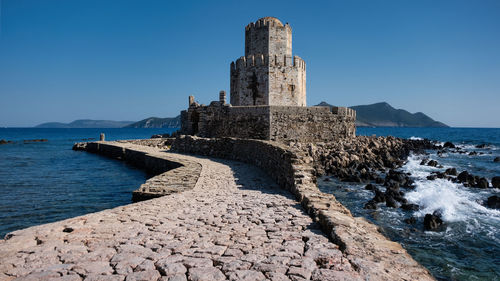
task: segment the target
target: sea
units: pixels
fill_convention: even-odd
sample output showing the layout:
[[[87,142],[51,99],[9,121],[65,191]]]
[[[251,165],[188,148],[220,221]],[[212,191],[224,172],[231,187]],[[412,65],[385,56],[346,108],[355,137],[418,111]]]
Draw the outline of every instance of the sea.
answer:
[[[387,237],[402,244],[415,259],[430,270],[438,280],[500,280],[500,211],[484,207],[484,201],[491,195],[500,195],[500,190],[470,188],[445,180],[437,179],[431,182],[425,178],[432,172],[454,167],[460,172],[464,170],[488,179],[500,175],[500,163],[494,163],[493,159],[500,155],[500,129],[474,128],[357,128],[357,135],[394,136],[404,138],[426,138],[440,142],[450,141],[469,152],[475,151],[479,154],[472,156],[453,153],[437,155],[435,151],[428,151],[428,155],[411,155],[401,170],[410,173],[415,181],[415,188],[405,194],[407,201],[420,205],[420,210],[411,212],[381,206],[378,210],[363,210],[364,204],[373,197],[372,192],[364,189],[364,184],[341,183],[332,178],[327,181],[318,179],[318,187],[324,192],[331,193],[356,216],[361,216],[376,224]],[[136,189],[151,176],[123,162],[84,152],[71,150],[75,142],[97,140],[100,133],[104,133],[107,140],[148,138],[155,134],[170,133],[177,129],[144,129],[130,128],[108,129],[53,129],[31,128],[0,128],[0,139],[10,140],[14,143],[0,145],[0,238],[12,231],[32,226],[56,221],[131,203],[132,191]],[[437,232],[424,231],[422,222],[425,214],[439,211],[445,223],[445,230]],[[437,160],[444,168],[437,168],[419,165],[423,157]],[[412,216],[418,219],[416,224],[408,225],[402,221]],[[23,142],[34,139],[47,139],[47,142]],[[475,148],[481,144],[487,144],[482,148]]]
[[[104,133],[107,140],[150,138],[153,134],[170,133],[176,129],[129,128],[107,129],[63,129],[29,128],[0,128],[0,138],[14,142],[0,145],[0,238],[4,237],[8,232],[36,225],[52,222],[107,209],[131,203],[132,192],[148,179],[150,175],[121,161],[114,160],[95,154],[72,150],[73,144],[77,142],[99,140],[100,133]],[[25,140],[46,139],[46,142],[25,142]]]
[[[500,190],[491,188],[487,189],[470,188],[444,179],[426,180],[432,171],[443,171],[449,168],[456,168],[459,173],[465,170],[472,174],[487,178],[491,183],[491,177],[500,176],[500,163],[493,163],[494,158],[500,156],[500,129],[480,128],[357,128],[357,135],[394,136],[404,138],[425,138],[438,141],[441,145],[448,140],[468,152],[477,152],[477,155],[450,153],[439,155],[434,151],[428,151],[428,155],[411,155],[400,170],[410,174],[415,183],[415,188],[405,192],[405,197],[409,202],[421,206],[419,211],[405,211],[399,208],[391,208],[381,204],[377,210],[368,210],[363,208],[364,204],[374,197],[373,191],[364,190],[365,184],[356,184],[340,182],[334,178],[318,179],[318,187],[324,192],[334,194],[338,200],[351,211],[354,216],[361,216],[377,225],[387,237],[402,244],[412,257],[427,268],[439,280],[500,280],[500,210],[491,209],[485,206],[485,200],[492,195],[500,196]],[[441,231],[423,231],[423,219],[426,214],[432,214],[439,213],[446,227]],[[444,168],[438,168],[419,165],[424,158],[437,160]],[[403,220],[414,216],[418,221],[414,224],[406,224]],[[377,186],[381,191],[386,189],[382,186]],[[487,145],[482,148],[475,147],[483,144]]]

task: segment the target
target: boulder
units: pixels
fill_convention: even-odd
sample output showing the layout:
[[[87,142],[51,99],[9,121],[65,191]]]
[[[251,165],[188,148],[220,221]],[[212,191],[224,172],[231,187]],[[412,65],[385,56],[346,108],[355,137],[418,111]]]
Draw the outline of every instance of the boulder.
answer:
[[[375,190],[376,187],[372,184],[369,184],[365,186],[365,189],[368,190]]]
[[[395,199],[391,196],[387,196],[387,193],[386,195],[386,206],[388,207],[397,208],[398,206],[398,205]]]
[[[448,168],[447,170],[446,168],[445,174],[455,176],[457,176],[457,172],[456,168]]]
[[[427,164],[427,166],[436,167],[438,164],[438,162],[434,160],[430,160]]]
[[[495,157],[493,161],[493,162],[497,162],[496,163],[500,162],[500,157]]]
[[[486,204],[487,203],[488,208],[500,209],[500,197],[495,195],[488,197]]]
[[[371,200],[369,201],[364,205],[364,209],[377,209],[377,205],[375,201]]]
[[[377,188],[375,188],[375,197],[373,199],[374,202],[380,203],[385,202],[386,198],[385,199],[385,194],[382,192]]]
[[[443,146],[445,148],[456,148],[456,147],[453,143],[449,142],[445,142]]]
[[[407,224],[415,224],[416,222],[416,218],[414,217],[409,217],[411,218],[404,219],[404,222]]]
[[[491,183],[493,188],[500,188],[500,176],[496,176],[492,178]]]
[[[469,175],[470,174],[466,171],[461,172],[457,177],[457,180],[462,183],[467,181],[467,179]]]
[[[476,186],[474,187],[481,188],[487,188],[489,187],[489,183],[487,179],[483,177],[478,180],[477,179]]]
[[[412,211],[418,211],[419,209],[419,205],[415,204],[411,204],[407,203],[406,204],[402,204],[401,207],[403,210]]]
[[[443,224],[443,222],[440,216],[435,212],[432,214],[426,214],[424,218],[424,229],[427,231],[438,231],[441,227]]]

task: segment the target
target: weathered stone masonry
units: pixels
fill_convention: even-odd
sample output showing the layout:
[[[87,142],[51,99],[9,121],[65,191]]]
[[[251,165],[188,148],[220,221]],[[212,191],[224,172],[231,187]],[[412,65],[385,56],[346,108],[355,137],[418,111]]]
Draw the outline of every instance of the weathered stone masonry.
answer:
[[[219,101],[213,101],[207,106],[198,104],[191,95],[188,109],[181,112],[182,125],[181,134],[205,137],[232,137],[271,140],[282,142],[292,141],[309,142],[324,142],[355,136],[355,124],[356,114],[354,110],[343,107],[306,107],[306,69],[305,62],[297,56],[292,56],[292,30],[288,24],[283,25],[277,18],[266,17],[248,25],[245,30],[245,55],[231,64],[231,92],[230,105],[226,101],[226,95],[224,91],[220,92]]]
[[[235,106],[272,105],[306,106],[306,64],[299,56],[292,56],[292,31],[289,24],[283,25],[278,19],[271,17],[266,17],[246,26],[245,31],[245,55],[236,61],[231,63],[230,72],[231,104]]]

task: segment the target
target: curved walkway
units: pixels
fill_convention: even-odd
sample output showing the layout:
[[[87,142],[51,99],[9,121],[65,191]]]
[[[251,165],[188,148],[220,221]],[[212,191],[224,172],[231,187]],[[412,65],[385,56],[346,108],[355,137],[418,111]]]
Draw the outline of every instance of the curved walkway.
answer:
[[[202,165],[202,171],[194,189],[171,195],[49,224],[34,227],[14,232],[8,240],[0,240],[0,280],[211,280],[356,280],[361,278],[336,245],[329,241],[289,192],[282,190],[259,170],[249,165],[232,161],[201,158],[169,153],[170,156],[198,162]]]

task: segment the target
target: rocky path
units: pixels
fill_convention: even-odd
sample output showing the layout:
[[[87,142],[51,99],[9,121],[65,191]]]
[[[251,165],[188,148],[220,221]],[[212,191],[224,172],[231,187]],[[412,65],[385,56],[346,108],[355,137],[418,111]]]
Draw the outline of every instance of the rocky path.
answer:
[[[0,240],[0,280],[201,280],[355,280],[361,278],[335,244],[331,243],[288,192],[281,189],[260,171],[249,165],[230,161],[199,158],[175,154],[169,155],[199,162],[202,166],[201,175],[194,189],[180,193],[45,225],[33,227],[15,232],[6,240]]]

